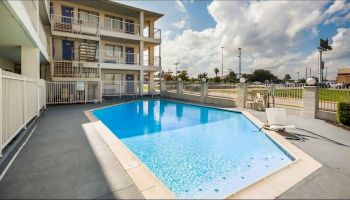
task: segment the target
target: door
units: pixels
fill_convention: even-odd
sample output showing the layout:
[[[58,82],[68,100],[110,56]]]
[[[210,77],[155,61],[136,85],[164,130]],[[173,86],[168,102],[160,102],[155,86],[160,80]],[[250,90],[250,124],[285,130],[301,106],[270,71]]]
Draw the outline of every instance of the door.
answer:
[[[133,94],[134,92],[134,75],[132,74],[126,74],[126,82],[127,80],[126,85],[126,93],[129,94]]]
[[[134,64],[134,48],[128,47],[126,47],[126,64]]]
[[[70,24],[72,23],[71,19],[73,16],[73,9],[72,7],[68,7],[62,6],[62,11],[61,9],[62,17],[62,22],[66,24]]]
[[[65,60],[73,60],[74,56],[74,42],[72,41],[67,40],[63,40],[62,43],[62,59]]]
[[[132,20],[125,20],[125,32],[128,33],[133,34],[134,32],[134,21]]]

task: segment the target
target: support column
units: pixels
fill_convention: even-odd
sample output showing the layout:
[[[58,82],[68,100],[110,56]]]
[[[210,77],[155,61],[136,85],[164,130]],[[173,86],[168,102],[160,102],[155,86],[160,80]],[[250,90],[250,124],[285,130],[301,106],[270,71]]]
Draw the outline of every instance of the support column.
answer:
[[[144,59],[143,61],[144,57],[144,41],[140,41],[139,46],[139,65],[142,66],[144,65]]]
[[[201,102],[204,103],[205,103],[206,98],[208,93],[208,83],[206,82],[201,82],[201,94],[200,92],[201,98]]]
[[[2,145],[3,141],[2,143],[3,133],[3,123],[2,125],[3,119],[3,109],[2,111],[3,107],[2,102],[3,97],[2,86],[2,70],[0,67],[0,157],[2,157]]]
[[[144,26],[144,12],[142,11],[140,11],[139,16],[139,22],[140,36],[141,36],[145,35],[143,34]]]
[[[312,118],[316,118],[316,114],[318,110],[318,105],[319,99],[318,90],[317,86],[304,86],[303,89],[303,116]]]
[[[154,91],[154,72],[149,72],[149,93],[153,93]]]
[[[38,48],[32,47],[23,47],[22,45],[21,50],[21,74],[37,80],[40,79],[40,51]]]
[[[239,84],[238,85],[238,99],[237,106],[241,108],[245,108],[246,106],[247,89],[247,83],[241,83]]]
[[[140,83],[139,81],[140,85],[139,87],[140,87],[139,91],[140,89],[140,95],[143,95],[143,90],[144,76],[144,71],[142,70],[140,70]]]

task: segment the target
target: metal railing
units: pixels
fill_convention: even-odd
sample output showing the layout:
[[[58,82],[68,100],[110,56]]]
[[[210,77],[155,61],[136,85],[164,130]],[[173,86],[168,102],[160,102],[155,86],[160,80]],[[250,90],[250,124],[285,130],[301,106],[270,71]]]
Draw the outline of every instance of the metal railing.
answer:
[[[199,83],[183,82],[183,93],[184,93],[198,94],[199,96],[201,89],[201,84]]]
[[[99,25],[98,21],[96,22],[91,21],[84,19],[80,19],[72,17],[69,17],[52,14],[51,17],[51,22],[52,30],[59,31],[67,32],[77,34],[87,35],[94,36],[99,36]]]
[[[99,50],[97,54],[98,55],[100,55],[101,61],[103,63],[107,63],[124,64],[139,65],[140,61],[140,55],[137,53],[125,53],[114,51],[103,50]]]
[[[145,81],[141,83],[140,81],[101,81],[102,85],[102,96],[119,96],[117,97],[132,95],[138,95],[155,94],[159,93],[159,91],[156,87],[156,83],[152,82]],[[142,83],[142,93],[140,87]]]
[[[335,112],[337,111],[337,107],[339,102],[345,102],[350,103],[350,86],[340,86],[342,85],[337,86],[323,85],[324,86],[319,86],[318,91],[319,106],[319,110]]]
[[[303,105],[303,88],[299,85],[283,85],[275,84],[277,85],[272,84],[274,85],[249,85],[247,89],[247,101],[255,101],[258,95],[258,93],[264,98],[266,98],[267,103],[266,101],[267,106],[271,106],[274,107],[275,105],[279,105],[293,107],[301,108]]]
[[[140,34],[140,25],[138,24],[125,21],[123,21],[115,19],[103,17],[100,17],[100,28],[104,30],[119,32],[138,35]]]
[[[100,87],[98,81],[56,81],[52,82],[46,82],[47,94],[47,104],[72,104],[79,103],[96,102],[100,101]]]
[[[61,77],[65,78],[69,77],[84,78],[99,78],[100,76],[100,68],[99,63],[88,62],[72,61],[67,61],[63,60],[59,61],[55,59],[52,63],[52,76],[55,77]]]
[[[160,64],[161,60],[160,56],[154,56],[150,58],[148,55],[144,55],[144,60],[143,65],[145,66],[149,66],[160,67]]]
[[[227,98],[237,99],[238,97],[238,89],[236,84],[228,84],[212,83],[208,83],[208,96],[216,97]]]
[[[177,90],[178,82],[176,81],[164,81],[164,87],[165,91],[170,92],[177,92]]]

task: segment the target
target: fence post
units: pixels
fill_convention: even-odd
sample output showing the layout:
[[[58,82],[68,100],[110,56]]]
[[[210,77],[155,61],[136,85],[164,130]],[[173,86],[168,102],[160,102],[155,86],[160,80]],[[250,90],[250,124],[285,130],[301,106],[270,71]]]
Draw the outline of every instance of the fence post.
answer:
[[[246,106],[247,90],[247,83],[239,83],[238,86],[238,99],[237,106],[241,108],[245,108]]]
[[[316,114],[318,110],[318,106],[319,102],[318,87],[316,86],[304,86],[303,89],[303,116],[312,118],[316,118]]]
[[[103,95],[103,88],[102,81],[100,80],[98,81],[99,91],[99,99],[101,104],[103,100],[102,93]]]
[[[37,98],[37,105],[36,103],[37,107],[37,115],[35,116],[39,117],[40,113],[40,108],[41,110],[40,105],[40,90],[39,86],[40,88],[39,80],[36,80],[36,88],[37,96],[36,94]]]
[[[177,82],[177,96],[179,97],[183,92],[183,83],[181,80]]]
[[[206,81],[202,81],[201,84],[200,90],[201,100],[202,103],[205,103],[208,92],[208,83]]]
[[[23,117],[24,129],[27,129],[26,120],[26,98],[27,100],[25,88],[26,88],[26,81],[25,77],[23,78],[22,87],[23,103]]]
[[[160,82],[160,92],[164,92],[165,90],[165,82],[166,81],[162,80]]]
[[[2,84],[2,70],[0,67],[0,157],[2,157],[2,149],[3,149],[2,145],[3,141],[2,142],[3,130],[3,123],[2,125],[3,119],[2,119],[3,117],[3,109],[2,111],[3,106],[2,102],[3,96],[2,87],[3,89]]]

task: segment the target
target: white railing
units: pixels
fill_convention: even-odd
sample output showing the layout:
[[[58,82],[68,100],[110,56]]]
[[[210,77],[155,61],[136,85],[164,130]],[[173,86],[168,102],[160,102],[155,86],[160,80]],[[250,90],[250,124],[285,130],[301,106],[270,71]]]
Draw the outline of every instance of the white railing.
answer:
[[[80,19],[72,17],[69,17],[51,14],[51,22],[52,30],[57,31],[69,32],[71,33],[78,34],[95,36],[99,36],[99,24],[97,20],[97,22],[91,21],[84,19]]]
[[[155,94],[159,93],[159,86],[158,86],[153,82],[143,81],[145,82],[135,81],[101,81],[102,83],[102,96],[119,96],[117,97],[132,95],[138,95]],[[142,85],[142,92],[140,86],[140,85]]]
[[[35,80],[25,76],[4,71],[0,70],[0,157],[2,151],[21,130],[26,127],[27,123],[31,121],[35,117],[39,115],[41,109],[46,107],[45,94],[45,87],[44,80]]]
[[[99,50],[98,53],[100,56],[102,64],[103,63],[109,63],[122,64],[126,64],[139,65],[139,63],[140,55],[136,53],[125,53],[114,51],[103,50]]]
[[[144,60],[143,65],[145,66],[149,66],[160,67],[160,64],[161,60],[160,56],[154,56],[150,58],[149,57],[148,55],[144,55]]]
[[[84,78],[99,78],[100,76],[100,68],[99,63],[89,62],[73,61],[59,60],[61,61],[55,60],[54,59],[52,66],[52,76],[55,77],[61,77],[65,78],[69,77]]]
[[[236,84],[232,84],[226,83],[223,84],[219,83],[208,83],[208,96],[217,97],[228,98],[237,99],[238,97],[238,89]]]
[[[110,18],[102,17],[100,17],[100,28],[104,30],[119,32],[122,32],[130,34],[134,34],[139,35],[140,33],[140,26],[139,24],[123,21]]]
[[[46,82],[47,94],[47,104],[73,104],[78,103],[97,102],[101,101],[100,97],[100,83],[97,81],[56,81],[52,82]]]

